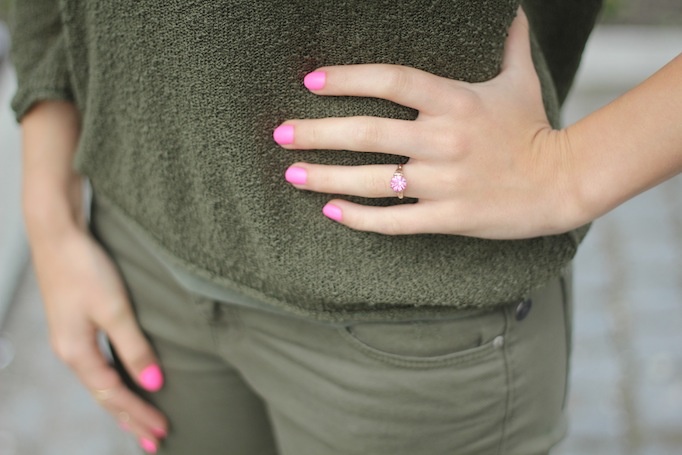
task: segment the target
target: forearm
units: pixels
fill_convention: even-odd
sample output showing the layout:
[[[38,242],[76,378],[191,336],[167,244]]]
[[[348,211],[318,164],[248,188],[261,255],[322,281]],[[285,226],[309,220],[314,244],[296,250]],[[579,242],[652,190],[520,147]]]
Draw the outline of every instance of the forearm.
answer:
[[[72,161],[78,142],[80,128],[78,111],[71,103],[58,101],[49,101],[38,104],[27,113],[22,122],[23,142],[23,207],[27,230],[30,242],[33,248],[51,244],[64,236],[85,228],[85,221],[82,198],[82,178],[72,169]]]
[[[586,221],[596,218],[636,195],[681,172],[682,166],[682,53],[640,85],[565,130],[566,136],[570,145],[572,166],[569,170],[574,176],[574,190]]]

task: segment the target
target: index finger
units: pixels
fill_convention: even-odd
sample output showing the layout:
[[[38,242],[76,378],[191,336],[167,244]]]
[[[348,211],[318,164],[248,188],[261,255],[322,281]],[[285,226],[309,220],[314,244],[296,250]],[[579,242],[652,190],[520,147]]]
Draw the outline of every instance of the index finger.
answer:
[[[360,64],[356,65],[333,66],[320,68],[304,77],[304,85],[318,95],[371,97],[389,100],[404,106],[410,107],[428,115],[437,115],[447,110],[448,104],[447,99],[444,95],[448,90],[452,91],[458,81],[446,79],[418,69],[400,65],[384,64]]]
[[[82,347],[77,359],[70,362],[71,367],[81,382],[99,403],[115,415],[118,411],[123,411],[130,415],[132,419],[138,422],[144,422],[144,432],[147,437],[153,437],[155,429],[167,432],[168,424],[164,416],[157,410],[128,388],[118,372],[108,362],[96,343],[89,343]]]

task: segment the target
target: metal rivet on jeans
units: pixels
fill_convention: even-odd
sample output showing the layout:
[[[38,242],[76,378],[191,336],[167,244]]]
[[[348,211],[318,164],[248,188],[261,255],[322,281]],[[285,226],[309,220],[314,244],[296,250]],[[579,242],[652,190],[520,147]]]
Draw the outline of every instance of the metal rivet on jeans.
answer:
[[[517,321],[521,321],[527,317],[531,310],[532,306],[532,299],[525,299],[517,305],[516,311],[515,313],[515,317]]]
[[[495,337],[492,342],[493,347],[498,349],[504,346],[504,337],[500,335],[500,336]]]

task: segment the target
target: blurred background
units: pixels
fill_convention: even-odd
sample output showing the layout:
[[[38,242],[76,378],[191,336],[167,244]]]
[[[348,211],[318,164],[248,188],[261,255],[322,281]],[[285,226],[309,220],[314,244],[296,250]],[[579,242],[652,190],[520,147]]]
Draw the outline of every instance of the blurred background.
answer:
[[[571,425],[569,435],[553,455],[676,455],[682,453],[682,175],[630,201],[596,222],[576,258],[574,349],[569,406]],[[8,105],[16,83],[7,56],[9,36],[2,22],[7,13],[8,0],[0,0],[0,455],[83,455],[87,454],[116,455],[131,453],[135,444],[120,431],[113,420],[96,406],[94,401],[50,351],[41,300],[28,256],[20,213],[19,195],[20,163],[19,133]],[[589,42],[577,81],[563,113],[568,125],[640,82],[682,51],[682,3],[678,0],[607,0],[600,24]]]

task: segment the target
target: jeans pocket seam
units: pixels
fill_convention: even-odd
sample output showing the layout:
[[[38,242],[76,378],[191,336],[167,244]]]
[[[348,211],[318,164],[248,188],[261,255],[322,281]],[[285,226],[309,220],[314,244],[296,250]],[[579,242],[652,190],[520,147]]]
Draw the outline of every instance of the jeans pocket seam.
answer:
[[[358,339],[344,326],[337,329],[342,339],[354,349],[370,357],[383,362],[403,367],[422,368],[433,368],[450,365],[463,364],[473,362],[482,357],[497,349],[494,345],[494,339],[487,342],[479,346],[451,353],[441,355],[425,357],[403,355],[386,352],[371,346]]]

